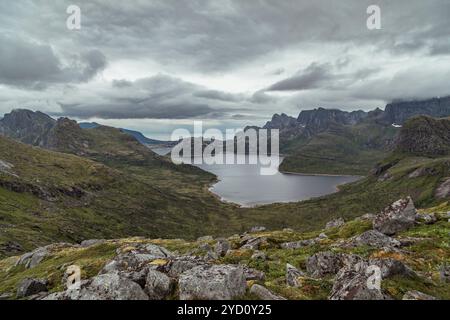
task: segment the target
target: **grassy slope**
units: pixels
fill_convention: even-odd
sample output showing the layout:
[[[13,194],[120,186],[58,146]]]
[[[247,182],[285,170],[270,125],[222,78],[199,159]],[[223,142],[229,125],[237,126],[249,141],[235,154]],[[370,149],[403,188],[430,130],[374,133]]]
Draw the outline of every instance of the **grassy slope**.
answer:
[[[281,171],[292,172],[324,174],[335,174],[366,175],[369,170],[378,162],[382,160],[387,154],[386,145],[386,141],[393,138],[398,129],[390,126],[383,126],[375,123],[365,122],[354,126],[349,126],[335,125],[325,132],[316,135],[308,139],[301,138],[291,141],[284,148],[284,152],[289,154],[284,160],[280,167]]]

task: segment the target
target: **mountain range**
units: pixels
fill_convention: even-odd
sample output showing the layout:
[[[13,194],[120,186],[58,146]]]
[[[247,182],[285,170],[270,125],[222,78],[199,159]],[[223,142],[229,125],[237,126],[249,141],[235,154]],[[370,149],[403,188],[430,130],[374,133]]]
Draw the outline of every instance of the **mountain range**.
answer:
[[[265,124],[263,128],[280,130],[280,151],[286,156],[279,170],[287,172],[364,175],[375,165],[389,154],[392,150],[401,127],[407,120],[415,116],[422,115],[433,117],[450,117],[450,97],[418,101],[406,101],[390,103],[382,110],[378,108],[372,111],[367,112],[359,110],[350,112],[334,109],[328,109],[320,108],[312,110],[301,111],[297,118],[291,117],[284,114],[275,114],[270,121]]]
[[[449,127],[449,120],[418,115],[405,121],[401,128],[383,121],[386,112],[379,110],[367,113],[328,112],[323,110],[302,114],[303,124],[296,126],[297,119],[287,118],[291,127],[302,128],[299,135],[282,143],[285,150],[295,150],[296,143],[300,150],[325,154],[319,161],[312,156],[306,167],[329,173],[343,167],[346,160],[361,161],[365,178],[340,188],[338,193],[297,203],[282,203],[250,208],[242,208],[222,202],[208,191],[210,184],[216,181],[214,175],[188,165],[175,165],[167,158],[158,156],[133,137],[119,129],[103,126],[83,129],[75,121],[65,118],[55,120],[40,112],[17,110],[0,119],[0,255],[10,255],[53,242],[76,242],[95,237],[110,238],[128,236],[137,236],[191,239],[204,234],[225,235],[244,231],[254,225],[263,225],[271,229],[293,228],[300,231],[316,230],[329,220],[336,217],[351,219],[366,213],[379,210],[397,199],[410,195],[419,207],[428,207],[440,204],[450,198]],[[302,162],[290,164],[289,159],[298,160],[294,152],[285,159],[291,167]],[[275,117],[274,123],[286,123],[286,116]],[[355,166],[348,162],[348,172],[355,172]],[[339,156],[344,160],[337,165],[335,159]]]

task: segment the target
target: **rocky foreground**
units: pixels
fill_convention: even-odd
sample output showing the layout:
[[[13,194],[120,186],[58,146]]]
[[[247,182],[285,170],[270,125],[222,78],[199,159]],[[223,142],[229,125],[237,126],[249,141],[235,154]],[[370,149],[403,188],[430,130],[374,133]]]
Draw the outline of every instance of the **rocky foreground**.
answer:
[[[378,300],[397,299],[429,300],[434,299],[450,299],[450,206],[446,203],[428,210],[417,210],[409,197],[396,202],[377,215],[367,214],[355,220],[346,222],[342,219],[331,220],[323,230],[306,234],[298,233],[290,229],[279,231],[266,231],[264,227],[256,227],[244,234],[218,239],[207,236],[193,241],[134,238],[114,240],[88,240],[76,245],[61,243],[39,248],[32,252],[0,261],[0,298],[5,299],[85,300],[210,299],[253,299],[274,300],[297,299],[331,299],[335,300],[374,299]],[[81,270],[79,282],[77,278],[76,270]],[[381,281],[377,286],[377,275]]]

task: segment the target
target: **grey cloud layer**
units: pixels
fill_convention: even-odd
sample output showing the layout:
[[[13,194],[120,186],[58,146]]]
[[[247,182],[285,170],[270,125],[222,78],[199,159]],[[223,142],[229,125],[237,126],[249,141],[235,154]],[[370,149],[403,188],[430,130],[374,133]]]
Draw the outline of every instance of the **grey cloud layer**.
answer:
[[[73,33],[65,28],[66,9],[72,0],[22,0],[0,2],[0,78],[1,99],[12,105],[24,102],[5,98],[22,91],[21,96],[32,97],[34,89],[36,98],[52,100],[61,107],[53,113],[79,117],[129,118],[254,117],[281,111],[295,113],[301,108],[321,106],[372,108],[393,99],[450,94],[447,87],[450,71],[450,18],[450,0],[349,0],[345,1],[325,0],[211,0],[180,1],[176,0],[125,1],[115,0],[80,0],[76,3],[82,9],[82,30]],[[232,73],[237,76],[245,68],[255,71],[254,78],[261,77],[268,80],[253,92],[233,93],[183,80],[184,76],[219,77]],[[124,60],[143,65],[150,62],[160,69],[138,80],[126,78],[112,80],[107,85],[94,83],[109,66],[120,65]],[[382,11],[382,30],[370,31],[366,28],[366,7],[371,4],[379,4]],[[280,97],[275,93],[292,94]],[[155,75],[160,72],[171,76]]]
[[[201,117],[206,118],[218,118],[236,112],[254,111],[258,106],[253,103],[253,97],[240,94],[234,94],[212,90],[208,90],[204,87],[165,75],[157,75],[152,77],[131,81],[119,80],[113,81],[110,88],[103,89],[101,94],[87,102],[79,101],[76,97],[72,103],[60,103],[62,111],[52,114],[57,115],[64,115],[85,118],[97,117],[107,119],[136,118],[177,119]]]

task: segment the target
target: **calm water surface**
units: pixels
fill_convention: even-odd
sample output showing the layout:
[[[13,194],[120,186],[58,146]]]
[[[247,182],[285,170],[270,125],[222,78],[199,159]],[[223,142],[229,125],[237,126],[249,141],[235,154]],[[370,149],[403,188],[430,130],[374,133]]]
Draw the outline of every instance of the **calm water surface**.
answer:
[[[274,175],[265,176],[260,174],[260,164],[247,164],[237,165],[223,164],[224,165],[215,164],[211,165],[201,164],[197,166],[218,176],[219,181],[211,187],[211,191],[217,195],[224,201],[236,203],[243,206],[251,206],[281,202],[292,202],[304,200],[333,193],[337,191],[337,186],[343,184],[358,180],[361,177],[351,176],[322,176],[308,175],[286,174],[278,172]],[[237,157],[244,157],[248,163],[249,156],[237,155]],[[158,150],[162,154],[170,151],[170,149],[165,150]]]

